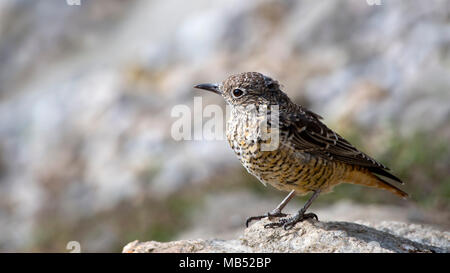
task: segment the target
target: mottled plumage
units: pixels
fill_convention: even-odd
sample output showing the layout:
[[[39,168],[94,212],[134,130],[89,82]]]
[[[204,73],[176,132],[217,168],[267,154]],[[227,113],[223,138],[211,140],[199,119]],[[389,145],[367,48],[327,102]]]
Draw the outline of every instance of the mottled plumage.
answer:
[[[280,190],[291,191],[287,198],[273,211],[265,215],[248,218],[249,220],[260,219],[265,216],[274,217],[286,216],[280,211],[295,194],[315,193],[305,207],[294,217],[287,219],[283,219],[268,226],[283,226],[288,229],[297,222],[307,218],[318,217],[314,214],[304,214],[312,201],[321,192],[328,192],[335,186],[344,182],[385,189],[401,197],[407,197],[406,193],[386,181],[385,178],[402,183],[400,179],[389,173],[387,167],[357,149],[342,137],[330,129],[320,121],[320,116],[291,101],[285,93],[280,90],[280,86],[278,82],[257,72],[248,72],[231,76],[219,84],[198,84],[196,88],[205,89],[222,95],[225,100],[232,108],[232,112],[227,124],[227,138],[230,145],[246,169],[263,183],[268,183]],[[268,129],[277,130],[279,141],[275,150],[269,151],[262,150],[262,145],[267,145],[272,139],[267,139],[264,134],[264,123],[268,124]],[[279,126],[272,126],[273,118],[278,118]],[[278,107],[278,112],[271,110],[273,106]]]

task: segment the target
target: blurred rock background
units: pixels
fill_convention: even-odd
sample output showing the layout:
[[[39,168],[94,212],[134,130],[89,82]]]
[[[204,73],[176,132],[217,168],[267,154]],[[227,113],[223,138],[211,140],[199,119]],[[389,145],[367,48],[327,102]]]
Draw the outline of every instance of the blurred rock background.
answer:
[[[175,141],[171,136],[171,109],[178,104],[193,106],[193,96],[203,96],[203,105],[222,104],[221,98],[192,88],[196,83],[220,81],[230,74],[246,71],[258,71],[279,79],[290,97],[323,116],[326,123],[368,153],[387,165],[406,182],[404,189],[413,195],[410,201],[400,200],[386,192],[350,185],[339,186],[333,193],[321,196],[313,206],[323,220],[395,220],[424,223],[448,230],[450,225],[450,1],[381,0],[381,5],[370,5],[364,0],[332,1],[245,1],[229,0],[161,1],[81,0],[81,6],[70,6],[64,1],[2,0],[0,4],[0,251],[64,251],[68,241],[79,241],[82,251],[120,251],[125,244],[136,239],[165,241],[179,238],[226,237],[242,231],[245,217],[270,211],[286,194],[261,185],[242,168],[225,141]],[[293,212],[305,199],[297,198],[287,209]]]

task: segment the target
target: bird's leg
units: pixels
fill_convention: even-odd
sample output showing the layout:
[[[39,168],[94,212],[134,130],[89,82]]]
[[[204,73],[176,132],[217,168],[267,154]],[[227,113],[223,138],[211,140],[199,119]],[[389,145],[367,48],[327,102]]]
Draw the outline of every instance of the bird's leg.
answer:
[[[266,224],[264,227],[266,228],[270,228],[279,227],[283,226],[285,230],[291,229],[298,222],[300,222],[306,219],[314,218],[318,221],[318,218],[316,214],[312,213],[305,213],[306,211],[312,203],[318,196],[320,192],[320,190],[316,190],[310,198],[306,203],[303,208],[299,210],[297,214],[289,218],[281,219],[278,222]]]
[[[284,217],[287,215],[281,212],[282,210],[287,204],[295,195],[295,190],[292,190],[283,200],[275,209],[270,212],[267,212],[266,214],[258,216],[254,216],[247,218],[246,223],[246,227],[248,227],[249,223],[254,220],[259,220],[263,218],[268,217],[269,219],[273,217]]]

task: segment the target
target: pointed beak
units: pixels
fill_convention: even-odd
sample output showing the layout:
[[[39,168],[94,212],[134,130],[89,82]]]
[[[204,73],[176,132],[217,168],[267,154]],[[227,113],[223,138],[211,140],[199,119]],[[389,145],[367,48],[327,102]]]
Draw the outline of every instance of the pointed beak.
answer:
[[[222,94],[219,88],[219,85],[217,84],[212,84],[209,83],[205,84],[199,84],[194,86],[194,88],[201,89],[213,92],[220,95]]]

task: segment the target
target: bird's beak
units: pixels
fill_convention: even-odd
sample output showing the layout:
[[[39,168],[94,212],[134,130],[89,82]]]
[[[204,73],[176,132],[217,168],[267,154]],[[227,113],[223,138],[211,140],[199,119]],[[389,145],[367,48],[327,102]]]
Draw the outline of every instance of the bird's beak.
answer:
[[[213,84],[207,83],[205,84],[199,84],[194,86],[194,88],[201,89],[213,92],[217,94],[221,95],[222,93],[219,88],[219,85],[217,84]]]

